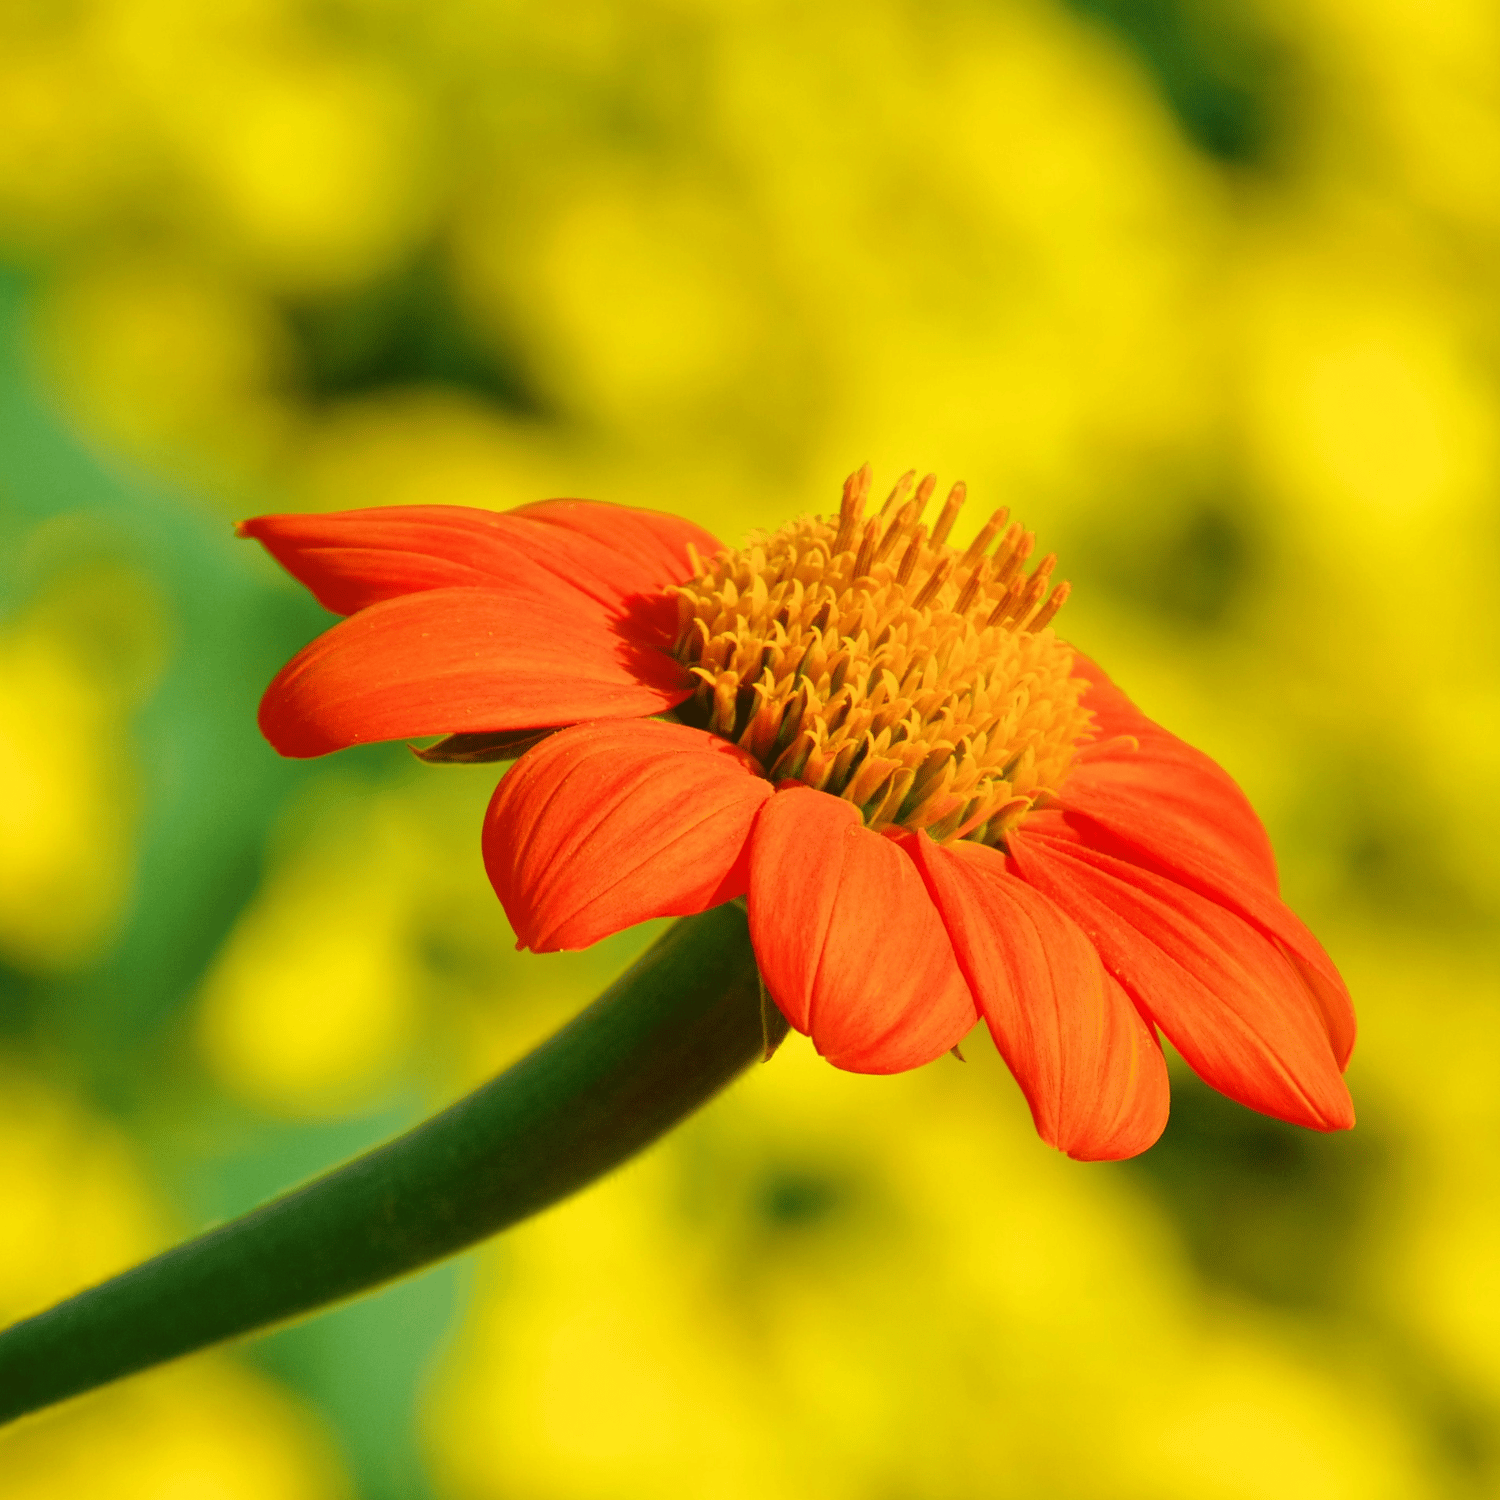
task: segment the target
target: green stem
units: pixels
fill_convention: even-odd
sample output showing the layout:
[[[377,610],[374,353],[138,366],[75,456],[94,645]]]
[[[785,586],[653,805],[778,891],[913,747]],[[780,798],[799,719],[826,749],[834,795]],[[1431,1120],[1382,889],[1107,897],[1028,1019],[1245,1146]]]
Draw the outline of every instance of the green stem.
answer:
[[[709,1099],[765,1050],[759,983],[743,913],[732,903],[677,923],[625,974],[563,1030],[495,1080],[406,1134],[271,1202],[0,1333],[0,1423],[205,1346],[310,1312],[445,1258],[569,1195],[637,1152]]]

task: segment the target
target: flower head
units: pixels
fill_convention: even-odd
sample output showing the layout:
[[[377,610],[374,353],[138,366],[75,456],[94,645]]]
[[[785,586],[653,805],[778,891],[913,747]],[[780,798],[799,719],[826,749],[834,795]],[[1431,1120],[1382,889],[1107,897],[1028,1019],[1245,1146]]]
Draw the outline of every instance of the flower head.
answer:
[[[965,495],[957,485],[927,528],[936,480],[907,475],[873,514],[866,468],[850,478],[837,516],[802,518],[733,550],[679,517],[581,501],[550,501],[505,513],[437,506],[259,518],[241,525],[333,610],[350,616],[300,653],[267,689],[260,724],[283,755],[314,755],[367,740],[444,735],[424,759],[520,759],[495,792],[482,833],[486,869],[524,948],[575,949],[649,917],[689,914],[743,896],[764,985],[789,1022],[838,1067],[881,1074],[919,1066],[955,1046],[982,1015],[1027,1098],[1041,1136],[1079,1159],[1120,1158],[1147,1148],[1165,1126],[1169,1092],[1158,1032],[1214,1087],[1257,1110],[1326,1131],[1353,1124],[1342,1073],[1355,1037],[1350,999],[1328,955],[1280,899],[1269,840],[1244,796],[1218,765],[1150,721],[1050,628],[1068,587],[1051,585],[1052,557],[1027,570],[1033,538],[998,512],[965,550],[946,542]]]
[[[804,517],[740,550],[724,550],[678,590],[679,621],[674,653],[699,682],[678,716],[740,745],[754,755],[774,785],[790,779],[852,802],[869,829],[923,829],[943,843],[960,837],[993,844],[1065,775],[1091,718],[1078,702],[1087,683],[1071,675],[1075,653],[1044,628],[1066,598],[1066,584],[1045,595],[1055,558],[1045,558],[1028,577],[1023,568],[1035,539],[998,511],[963,553],[945,543],[966,494],[955,485],[930,534],[919,518],[930,501],[936,476],[926,477],[909,499],[914,475],[905,475],[879,513],[866,518],[868,469],[850,479],[837,518]]]

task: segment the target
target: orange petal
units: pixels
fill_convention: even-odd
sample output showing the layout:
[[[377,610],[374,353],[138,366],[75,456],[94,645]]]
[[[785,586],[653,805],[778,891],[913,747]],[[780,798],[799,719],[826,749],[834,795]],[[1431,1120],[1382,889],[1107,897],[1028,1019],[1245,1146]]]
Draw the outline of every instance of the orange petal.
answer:
[[[1103,840],[1084,834],[1084,841],[1157,871],[1233,910],[1267,934],[1285,952],[1318,1002],[1341,1068],[1347,1065],[1357,1035],[1353,1006],[1340,974],[1316,938],[1279,898],[1273,861],[1262,825],[1232,779],[1210,759],[1142,716],[1095,665],[1079,656],[1074,671],[1095,683],[1083,700],[1096,714],[1101,739],[1127,733],[1140,740],[1140,750],[1107,749],[1071,772],[1059,796],[1064,810],[1084,816],[1112,837]],[[1069,818],[1073,830],[1083,833],[1083,825]]]
[[[308,588],[325,608],[346,615],[387,599],[445,587],[485,587],[525,593],[555,593],[574,598],[580,606],[593,602],[568,579],[534,560],[515,542],[515,533],[536,531],[535,525],[518,523],[503,514],[471,508],[433,505],[362,509],[322,514],[284,514],[259,516],[238,524],[238,535],[260,541],[284,568]]]
[[[1169,1099],[1167,1072],[1158,1041],[1118,983],[1106,973],[1088,936],[1052,902],[1008,870],[1006,858],[995,850],[963,842],[941,849],[924,835],[915,841],[918,862],[923,868],[963,972],[1000,1051],[1025,1094],[1041,1137],[1078,1160],[1112,1160],[1139,1154],[1157,1140],[1167,1121]]]
[[[956,1045],[978,1020],[974,1004],[932,900],[911,855],[896,840],[868,831],[851,803],[809,787],[780,791],[761,810],[752,836],[749,913],[751,935],[765,985],[792,1025],[812,1038],[819,1052],[838,1067],[857,1072],[894,1073],[924,1064]]]
[[[1082,762],[1069,775],[1058,798],[1063,806],[1098,818],[1108,826],[1129,825],[1145,840],[1171,836],[1176,843],[1200,846],[1239,867],[1241,878],[1255,878],[1275,893],[1279,882],[1269,837],[1247,798],[1230,776],[1209,757],[1149,720],[1089,659],[1077,655],[1072,673],[1092,682],[1081,703],[1094,712],[1097,750],[1084,749]],[[1108,743],[1124,735],[1136,740],[1139,748]]]
[[[1077,843],[1036,833],[1029,827],[1011,837],[1012,855],[1024,879],[1058,904],[1089,936],[1107,968],[1206,1082],[1250,1108],[1323,1131],[1349,1127],[1354,1114],[1318,1004],[1283,951],[1257,929],[1213,901],[1158,874]]]
[[[709,532],[686,519],[670,513],[575,499],[552,499],[524,505],[511,513],[593,542],[658,588],[686,581],[695,575],[687,550],[690,543],[705,563],[722,549],[723,544]]]
[[[613,617],[647,614],[656,632],[674,629],[677,608],[664,589],[690,576],[687,542],[712,556],[719,542],[690,522],[654,512],[584,501],[553,501],[508,512],[440,505],[376,508],[327,514],[261,516],[239,524],[239,535],[256,539],[326,607],[344,615],[408,593],[448,587],[496,587],[512,595],[544,594],[579,608],[602,608]]]
[[[285,756],[308,757],[364,742],[442,734],[534,728],[596,718],[641,716],[662,712],[687,698],[691,680],[675,660],[658,650],[632,642],[597,614],[585,613],[540,596],[522,601],[488,589],[454,588],[411,594],[369,606],[312,642],[279,673],[266,692],[260,708],[260,728],[274,748]]]
[[[745,893],[747,878],[746,843],[756,812],[773,791],[752,758],[726,741],[686,726],[643,720],[581,724],[555,735],[527,753],[502,781],[490,804],[482,834],[486,869],[522,945],[538,952],[578,949],[650,917],[694,914]]]

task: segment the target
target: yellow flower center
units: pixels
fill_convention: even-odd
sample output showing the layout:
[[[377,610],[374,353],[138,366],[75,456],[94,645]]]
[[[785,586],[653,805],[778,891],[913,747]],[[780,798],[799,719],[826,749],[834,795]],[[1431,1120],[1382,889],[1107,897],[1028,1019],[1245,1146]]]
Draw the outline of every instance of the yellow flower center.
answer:
[[[999,845],[1008,829],[1062,785],[1093,716],[1078,703],[1086,684],[1070,675],[1075,653],[1048,627],[1069,592],[1067,583],[1048,591],[1054,556],[1025,571],[1035,538],[999,510],[962,552],[945,542],[965,499],[965,486],[955,485],[930,531],[921,519],[935,489],[936,476],[904,475],[877,514],[865,515],[871,475],[868,464],[847,481],[838,517],[805,516],[702,564],[694,581],[680,587],[675,655],[700,681],[694,696],[677,710],[683,719],[733,741],[756,757],[774,782],[790,777],[853,802],[869,827],[925,828],[939,842],[968,838]]]

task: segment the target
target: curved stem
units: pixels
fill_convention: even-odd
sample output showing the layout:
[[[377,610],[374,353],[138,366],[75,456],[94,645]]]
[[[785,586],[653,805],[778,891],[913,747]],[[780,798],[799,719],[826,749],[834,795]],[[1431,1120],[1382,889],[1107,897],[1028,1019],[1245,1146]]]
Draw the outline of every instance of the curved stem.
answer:
[[[742,911],[730,904],[678,922],[586,1011],[539,1048],[484,1087],[402,1136],[289,1193],[0,1333],[0,1423],[158,1363],[320,1308],[445,1258],[567,1196],[626,1159],[696,1109],[766,1050],[758,977]]]

